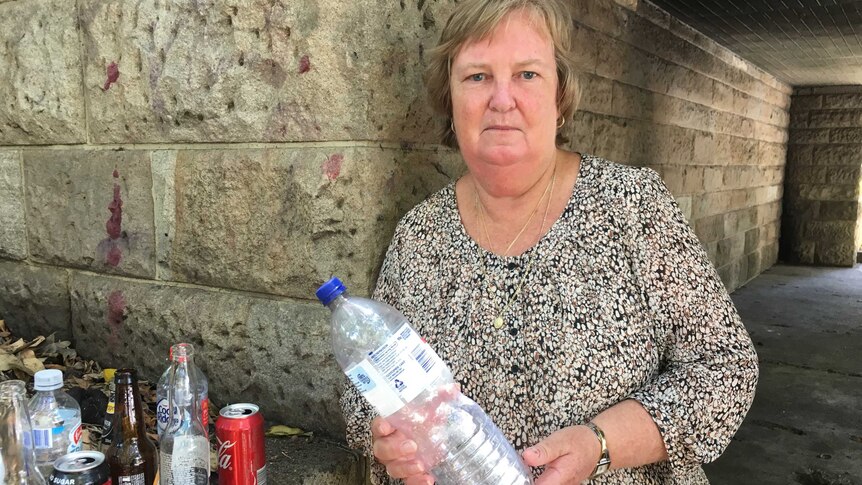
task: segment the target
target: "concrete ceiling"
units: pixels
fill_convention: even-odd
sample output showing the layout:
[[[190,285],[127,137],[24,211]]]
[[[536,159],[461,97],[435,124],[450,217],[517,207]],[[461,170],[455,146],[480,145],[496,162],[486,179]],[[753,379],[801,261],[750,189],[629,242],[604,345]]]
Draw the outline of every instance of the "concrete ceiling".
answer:
[[[649,0],[654,4],[749,61],[793,86],[848,84],[862,84],[862,0]]]

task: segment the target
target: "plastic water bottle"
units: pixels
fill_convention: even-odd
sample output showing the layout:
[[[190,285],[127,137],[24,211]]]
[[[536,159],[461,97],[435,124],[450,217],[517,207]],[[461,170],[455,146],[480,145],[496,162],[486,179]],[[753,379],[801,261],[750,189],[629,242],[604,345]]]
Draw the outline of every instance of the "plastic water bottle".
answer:
[[[77,402],[63,390],[63,373],[59,370],[51,369],[37,372],[35,376],[35,386],[36,393],[29,402],[28,407],[32,422],[33,443],[38,467],[44,476],[50,476],[54,461],[67,453],[81,451],[82,425],[80,408]]]
[[[178,344],[171,347],[168,360],[169,364],[157,383],[156,394],[157,410],[156,408],[157,428],[158,436],[160,440],[171,419],[169,414],[168,395],[169,378],[172,366],[170,364],[176,345],[192,345],[190,344]],[[208,437],[209,413],[208,388],[208,380],[202,371],[195,365],[193,359],[190,362],[190,369],[194,376],[197,388],[197,398],[201,415],[201,419],[204,430]]]
[[[338,278],[333,278],[317,290],[317,298],[332,311],[331,336],[335,358],[352,383],[379,413],[418,445],[417,458],[440,485],[472,484],[481,485],[519,485],[532,483],[532,475],[516,451],[480,407],[461,393],[448,367],[420,337],[401,313],[385,303],[348,295],[344,286]]]
[[[31,420],[27,408],[25,386],[24,381],[14,380],[0,382],[0,440],[0,484],[9,485],[45,485],[45,479],[37,467],[34,451],[32,445],[32,433]]]

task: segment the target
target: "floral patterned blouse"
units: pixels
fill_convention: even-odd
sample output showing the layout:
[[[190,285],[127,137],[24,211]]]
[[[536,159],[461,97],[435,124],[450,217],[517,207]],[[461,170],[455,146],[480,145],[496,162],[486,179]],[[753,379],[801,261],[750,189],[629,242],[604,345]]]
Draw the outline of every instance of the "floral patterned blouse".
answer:
[[[464,393],[479,403],[519,451],[564,427],[585,423],[605,409],[627,398],[639,401],[657,423],[670,460],[632,469],[615,469],[589,483],[600,484],[708,484],[700,464],[717,459],[736,432],[752,402],[758,375],[757,358],[751,341],[719,277],[667,188],[654,170],[625,166],[585,154],[569,203],[544,237],[522,255],[504,258],[482,249],[467,233],[459,216],[453,182],[411,210],[399,223],[383,264],[374,297],[398,308],[451,368]],[[342,398],[349,444],[372,456],[369,424],[375,413],[350,385]],[[493,320],[524,277],[523,289],[506,311],[504,327],[495,329]],[[372,483],[394,483],[376,461],[372,467]]]

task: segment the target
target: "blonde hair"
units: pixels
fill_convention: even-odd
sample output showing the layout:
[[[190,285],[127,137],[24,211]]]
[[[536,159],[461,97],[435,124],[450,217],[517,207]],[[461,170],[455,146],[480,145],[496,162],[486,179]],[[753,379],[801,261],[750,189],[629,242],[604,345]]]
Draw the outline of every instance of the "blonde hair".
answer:
[[[486,39],[509,13],[520,11],[525,11],[533,15],[539,24],[546,27],[554,46],[558,80],[557,106],[564,120],[571,119],[577,107],[579,96],[579,86],[572,40],[573,21],[568,7],[560,0],[466,0],[456,5],[443,30],[437,46],[429,52],[429,62],[425,71],[425,79],[429,102],[434,111],[445,118],[440,131],[441,141],[444,145],[458,149],[457,140],[452,128],[452,103],[450,87],[450,76],[451,62],[462,46],[471,41]],[[558,131],[556,141],[558,146],[569,141]]]

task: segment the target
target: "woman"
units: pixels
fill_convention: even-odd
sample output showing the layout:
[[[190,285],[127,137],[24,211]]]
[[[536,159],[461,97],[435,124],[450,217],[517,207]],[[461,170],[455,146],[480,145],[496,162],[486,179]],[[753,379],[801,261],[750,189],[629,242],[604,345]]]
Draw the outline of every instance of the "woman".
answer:
[[[718,457],[738,428],[752,401],[758,373],[754,348],[719,278],[667,189],[653,170],[625,166],[561,149],[558,130],[575,110],[576,82],[572,67],[570,18],[561,0],[467,0],[457,5],[432,56],[427,77],[433,103],[450,121],[442,139],[460,150],[469,172],[416,207],[397,225],[374,295],[400,309],[451,367],[465,394],[477,401],[523,455],[525,462],[541,471],[537,485],[585,482],[616,484],[708,483],[700,465]],[[415,444],[370,410],[351,387],[343,399],[350,443],[375,455],[374,480],[385,483],[387,474],[410,485],[434,481],[414,458]]]

